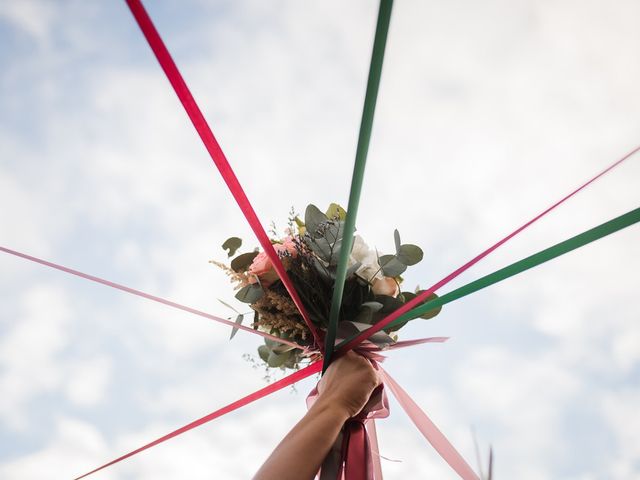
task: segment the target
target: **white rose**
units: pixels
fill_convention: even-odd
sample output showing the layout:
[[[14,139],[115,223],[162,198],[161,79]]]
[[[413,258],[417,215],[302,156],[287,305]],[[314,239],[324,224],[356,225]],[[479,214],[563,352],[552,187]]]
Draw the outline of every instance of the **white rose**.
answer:
[[[349,267],[359,262],[362,265],[357,269],[356,274],[366,280],[373,280],[373,278],[382,278],[383,276],[380,268],[375,250],[371,250],[360,235],[355,235],[352,249],[349,261]]]

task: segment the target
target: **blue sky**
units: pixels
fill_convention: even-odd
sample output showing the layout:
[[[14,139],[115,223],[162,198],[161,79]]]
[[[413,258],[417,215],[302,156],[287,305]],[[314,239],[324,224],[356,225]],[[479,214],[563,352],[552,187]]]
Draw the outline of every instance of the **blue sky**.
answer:
[[[393,228],[425,250],[425,261],[407,275],[407,285],[430,285],[640,143],[638,2],[501,2],[422,2],[405,0],[395,5],[358,227],[370,246],[391,249]],[[123,2],[60,2],[3,0],[0,13],[0,244],[125,284],[222,316],[230,314],[216,299],[234,299],[224,275],[206,262],[225,259],[220,244],[232,234],[256,244]],[[640,401],[640,332],[637,279],[640,261],[637,225],[558,260],[445,307],[438,319],[407,326],[401,337],[451,335],[451,342],[392,353],[386,367],[471,462],[473,458],[472,425],[483,447],[494,446],[498,479],[640,479],[640,424],[635,412]],[[0,257],[0,478],[70,478],[263,386],[262,374],[241,358],[243,353],[254,353],[260,341],[241,333],[230,343],[226,328],[4,255]],[[290,208],[346,202],[376,12],[375,2],[242,1],[226,2],[151,2],[147,5],[265,226],[272,220],[283,226]],[[249,478],[282,436],[302,414],[311,379],[108,470],[95,478]],[[452,283],[444,292],[638,206],[639,160],[632,159]],[[379,426],[382,455],[403,461],[383,463],[386,478],[455,478],[393,402],[392,415]]]

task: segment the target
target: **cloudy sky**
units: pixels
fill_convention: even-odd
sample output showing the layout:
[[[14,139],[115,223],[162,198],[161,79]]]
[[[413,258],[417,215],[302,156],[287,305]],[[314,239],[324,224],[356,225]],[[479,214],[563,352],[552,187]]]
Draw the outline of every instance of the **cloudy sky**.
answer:
[[[370,244],[389,251],[394,227],[425,250],[425,260],[407,274],[407,285],[429,286],[640,143],[640,4],[636,1],[456,0],[448,2],[399,0],[395,6],[357,229]],[[241,236],[249,249],[257,244],[193,130],[123,2],[0,0],[0,244],[223,316],[231,314],[217,299],[234,300],[225,276],[206,262],[225,259],[220,244],[231,235]],[[494,446],[497,479],[640,479],[640,387],[639,226],[634,226],[525,274],[446,306],[437,319],[417,322],[402,330],[402,337],[452,336],[449,343],[390,353],[386,367],[475,466],[472,429],[483,450]],[[262,373],[241,357],[254,352],[261,340],[242,332],[230,343],[228,328],[3,254],[0,258],[0,478],[13,479],[71,478],[265,385]],[[346,203],[377,8],[375,1],[186,1],[150,0],[147,6],[264,224],[284,225],[290,207]],[[95,476],[100,479],[247,479],[304,411],[304,398],[315,380],[308,380],[146,452]],[[639,206],[640,158],[633,158],[443,289],[444,292]],[[391,417],[379,423],[381,451],[385,478],[456,478],[394,402]]]

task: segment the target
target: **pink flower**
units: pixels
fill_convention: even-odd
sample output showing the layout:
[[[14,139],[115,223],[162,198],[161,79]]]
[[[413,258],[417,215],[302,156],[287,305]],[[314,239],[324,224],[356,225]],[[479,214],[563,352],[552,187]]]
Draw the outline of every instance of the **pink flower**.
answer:
[[[247,272],[252,276],[250,282],[254,284],[256,280],[254,276],[258,276],[265,287],[267,287],[279,278],[276,273],[271,260],[265,252],[260,252],[254,259]],[[296,256],[297,252],[295,244],[292,237],[288,236],[283,239],[281,244],[274,244],[273,247],[279,256],[287,252],[292,256]]]
[[[389,277],[383,277],[381,278],[377,278],[373,281],[372,288],[373,293],[377,295],[385,295],[395,297],[400,293],[398,286],[396,282],[393,278]]]

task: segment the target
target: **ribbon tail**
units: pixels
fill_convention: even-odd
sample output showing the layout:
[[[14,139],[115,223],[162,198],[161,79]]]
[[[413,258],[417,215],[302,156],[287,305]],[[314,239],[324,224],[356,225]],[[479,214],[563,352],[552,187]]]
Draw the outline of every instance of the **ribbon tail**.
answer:
[[[389,375],[381,366],[379,371],[383,379],[385,385],[388,387],[399,403],[422,434],[438,453],[461,478],[465,480],[480,480],[478,476],[437,427],[411,398]]]
[[[383,480],[380,458],[379,449],[375,419],[369,419],[365,424],[369,438],[370,448],[372,455],[373,470],[374,476],[374,480]]]
[[[344,430],[348,432],[348,440],[346,450],[345,463],[344,461],[345,480],[371,480],[370,455],[370,447],[366,431],[363,422],[352,420],[345,424]]]

